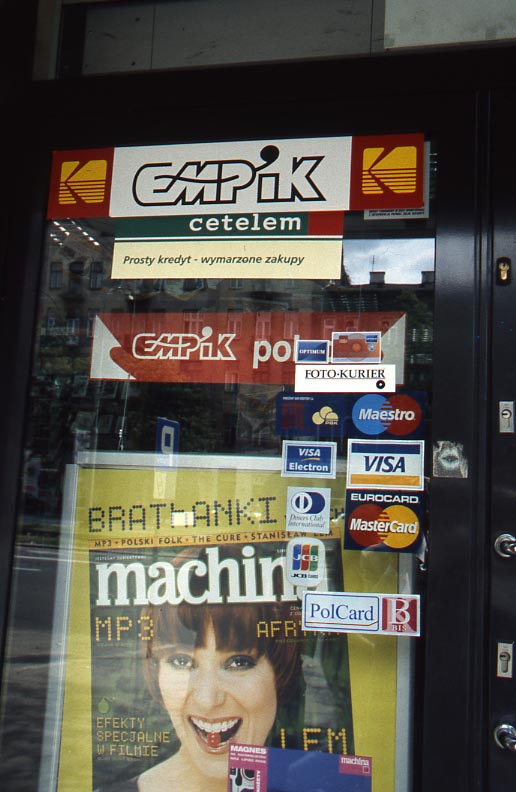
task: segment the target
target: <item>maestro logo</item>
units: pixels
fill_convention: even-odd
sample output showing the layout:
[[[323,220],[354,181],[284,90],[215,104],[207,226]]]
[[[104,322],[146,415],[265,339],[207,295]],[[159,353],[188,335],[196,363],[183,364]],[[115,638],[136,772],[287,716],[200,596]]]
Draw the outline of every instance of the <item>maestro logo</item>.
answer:
[[[287,546],[287,577],[290,583],[297,586],[301,585],[306,586],[315,586],[320,584],[324,578],[325,566],[325,547],[323,541],[313,538],[308,539],[294,539],[289,542]]]
[[[409,507],[397,504],[385,507],[370,503],[359,506],[352,511],[347,520],[347,537],[361,547],[384,545],[386,549],[401,551],[417,543],[420,533],[420,521],[416,513]]]
[[[362,433],[373,436],[384,434],[400,437],[409,435],[415,432],[420,425],[422,418],[422,411],[420,405],[413,397],[403,394],[397,394],[387,397],[375,394],[369,394],[357,399],[352,411],[352,419],[355,426]]]

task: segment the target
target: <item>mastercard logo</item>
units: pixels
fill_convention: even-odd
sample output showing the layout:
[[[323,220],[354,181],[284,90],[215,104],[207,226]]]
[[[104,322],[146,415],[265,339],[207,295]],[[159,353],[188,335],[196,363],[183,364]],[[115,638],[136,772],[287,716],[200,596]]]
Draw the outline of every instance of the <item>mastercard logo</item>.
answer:
[[[357,544],[365,548],[372,548],[379,545],[383,545],[391,550],[398,551],[406,549],[417,543],[421,529],[419,518],[415,512],[407,506],[396,504],[385,508],[375,504],[364,504],[353,510],[347,521],[348,536]]]

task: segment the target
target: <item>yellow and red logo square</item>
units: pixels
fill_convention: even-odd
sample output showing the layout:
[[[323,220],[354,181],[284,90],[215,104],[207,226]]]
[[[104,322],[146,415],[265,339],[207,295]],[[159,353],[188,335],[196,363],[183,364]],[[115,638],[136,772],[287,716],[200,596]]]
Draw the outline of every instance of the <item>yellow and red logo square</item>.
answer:
[[[48,219],[109,216],[109,209],[114,150],[113,148],[64,151],[55,151],[53,155],[47,215]]]
[[[381,209],[398,209],[419,208],[423,206],[424,198],[424,136],[420,134],[399,134],[401,135],[354,136],[352,146],[350,204],[350,210]]]

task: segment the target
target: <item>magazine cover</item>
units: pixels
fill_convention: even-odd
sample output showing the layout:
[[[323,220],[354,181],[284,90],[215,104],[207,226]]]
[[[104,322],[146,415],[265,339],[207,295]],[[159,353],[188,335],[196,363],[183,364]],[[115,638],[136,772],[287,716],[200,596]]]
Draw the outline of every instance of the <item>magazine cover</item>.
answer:
[[[373,578],[385,590],[396,590],[397,580],[392,558],[369,560],[365,566],[359,553],[348,553],[343,575],[342,544],[345,490],[342,481],[282,478],[276,469],[160,468],[78,468],[67,627],[63,642],[64,691],[55,787],[60,792],[143,792],[164,789],[223,792],[229,787],[229,749],[235,745],[261,746],[284,753],[279,766],[300,752],[372,757],[374,792],[394,790],[397,680],[395,639],[303,632],[301,628],[301,598],[307,587],[321,591],[354,590],[365,575],[364,585],[370,590]],[[291,484],[332,493],[328,534],[286,531],[287,493]]]

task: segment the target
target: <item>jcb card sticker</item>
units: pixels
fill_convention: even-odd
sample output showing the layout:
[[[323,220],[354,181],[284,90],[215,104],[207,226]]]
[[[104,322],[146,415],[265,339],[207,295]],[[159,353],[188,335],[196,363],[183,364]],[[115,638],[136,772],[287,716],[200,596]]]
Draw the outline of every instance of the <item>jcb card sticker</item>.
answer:
[[[390,635],[395,634],[412,637],[420,636],[420,596],[416,595],[359,593],[324,593],[307,591],[303,594],[302,617],[302,626],[304,630],[350,633],[364,633]]]
[[[396,392],[396,366],[392,364],[343,364],[337,365],[297,364],[295,370],[295,392],[339,393],[382,392],[389,393]]]
[[[421,436],[423,431],[424,394],[396,394],[384,396],[378,394],[369,394],[359,397],[352,406],[351,415],[353,430],[365,436],[406,437],[410,436],[414,437]]]
[[[332,334],[332,363],[356,363],[360,362],[371,363],[381,362],[381,333],[377,332],[337,332]]]
[[[337,446],[336,442],[313,442],[283,441],[282,452],[282,476],[332,478],[336,478],[336,466]]]
[[[424,504],[424,493],[348,491],[346,495],[346,502],[344,548],[348,550],[363,550],[386,551],[404,553],[416,553],[421,545],[423,534]]]
[[[307,532],[327,535],[330,531],[330,518],[331,488],[311,488],[288,487],[286,514],[286,531]]]
[[[228,792],[317,792],[371,792],[372,778],[372,758],[366,756],[344,755],[339,752],[330,753],[315,749],[311,751],[310,738],[307,736],[307,750],[230,744],[228,770]],[[315,735],[321,729],[312,729]]]
[[[349,489],[413,490],[424,490],[424,441],[416,440],[412,441],[378,440],[373,441],[358,439],[349,439],[348,444],[347,475],[347,485]]]
[[[287,546],[286,567],[287,580],[294,586],[317,587],[322,581],[325,568],[325,547],[324,542],[314,537],[301,537],[290,540]]]

